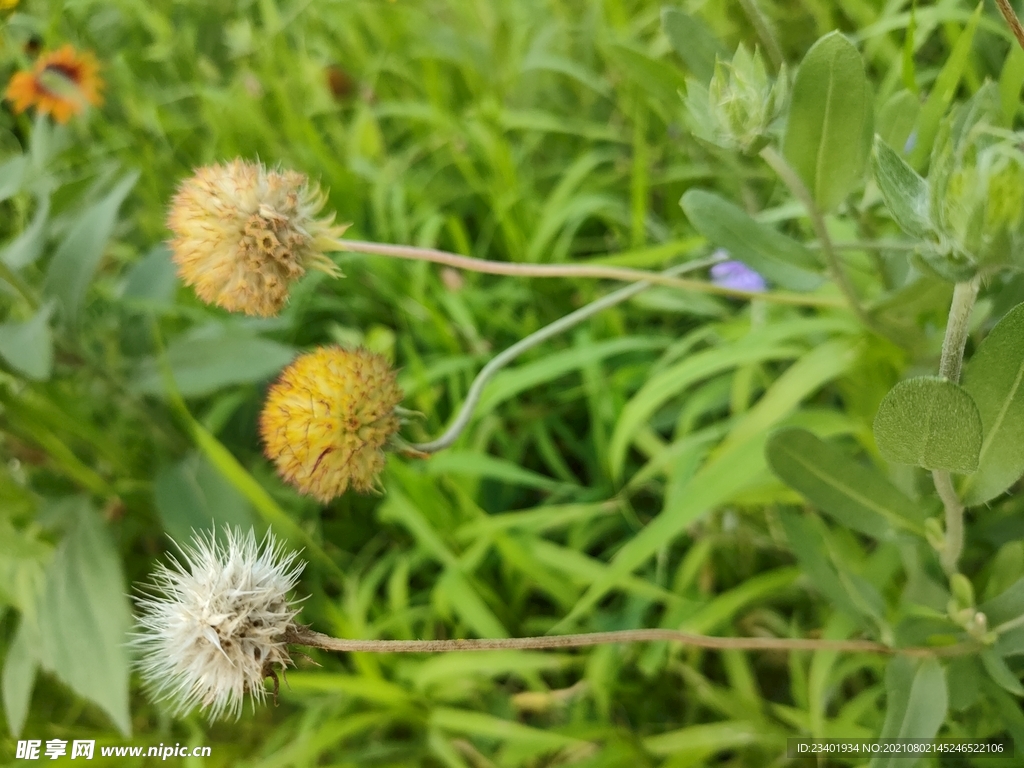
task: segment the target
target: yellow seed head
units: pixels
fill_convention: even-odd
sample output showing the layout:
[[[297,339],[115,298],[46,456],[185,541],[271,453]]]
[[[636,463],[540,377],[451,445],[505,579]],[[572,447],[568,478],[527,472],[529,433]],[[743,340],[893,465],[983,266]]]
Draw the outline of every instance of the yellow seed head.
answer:
[[[288,366],[270,389],[260,419],[260,430],[266,453],[284,479],[300,491],[326,503],[352,488],[359,492],[368,492],[379,487],[378,477],[385,464],[384,446],[401,425],[395,411],[403,396],[397,385],[395,372],[384,357],[364,349],[349,350],[334,346],[321,348],[301,356]]]
[[[287,302],[289,286],[311,267],[335,275],[341,274],[323,252],[339,249],[338,240],[345,228],[332,225],[333,216],[317,218],[325,198],[303,173],[268,170],[261,164],[235,159],[231,163],[202,167],[180,185],[171,205],[167,223],[174,236],[170,243],[180,277],[205,301],[227,309],[260,316],[276,315]]]

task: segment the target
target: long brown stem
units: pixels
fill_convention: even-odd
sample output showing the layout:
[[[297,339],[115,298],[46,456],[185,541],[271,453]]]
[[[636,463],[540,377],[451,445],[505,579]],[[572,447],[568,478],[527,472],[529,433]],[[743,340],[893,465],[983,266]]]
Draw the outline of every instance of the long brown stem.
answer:
[[[344,239],[336,243],[340,250],[432,262],[456,268],[490,274],[524,277],[569,277],[606,279],[631,282],[641,281],[698,292],[749,300],[756,299],[781,304],[824,307],[843,307],[843,303],[832,298],[777,291],[759,293],[737,290],[705,281],[682,278],[641,270],[621,267],[581,264],[540,264],[503,262],[464,256],[436,249]]]
[[[1003,16],[1022,49],[1024,49],[1024,30],[1019,19],[1009,3],[1009,0],[996,0],[996,3]]]
[[[418,653],[496,650],[550,650],[622,643],[662,641],[678,642],[688,646],[712,649],[787,651],[820,651],[857,652],[924,657],[965,655],[976,650],[974,643],[962,643],[950,646],[896,648],[868,640],[845,640],[738,637],[715,637],[667,629],[636,629],[578,634],[515,638],[430,640],[366,640],[334,638],[301,625],[294,625],[285,636],[285,642],[335,652]]]

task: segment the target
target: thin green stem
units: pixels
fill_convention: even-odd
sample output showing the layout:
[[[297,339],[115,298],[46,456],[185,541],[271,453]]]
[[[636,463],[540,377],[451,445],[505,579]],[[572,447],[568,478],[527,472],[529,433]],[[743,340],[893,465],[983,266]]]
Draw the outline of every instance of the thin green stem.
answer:
[[[970,324],[970,318],[979,290],[980,279],[976,277],[970,281],[960,282],[955,286],[944,338],[939,368],[939,374],[955,384],[959,381]],[[948,471],[935,470],[932,474],[935,488],[943,503],[945,518],[945,540],[942,553],[942,564],[947,573],[956,573],[964,542],[964,506],[955,490],[951,475]]]
[[[826,651],[899,655],[915,657],[946,657],[964,655],[977,651],[975,643],[961,643],[949,646],[897,648],[873,641],[756,637],[715,637],[668,629],[636,629],[564,635],[512,638],[429,640],[367,640],[334,638],[300,625],[294,625],[285,633],[284,642],[335,652],[414,653],[498,650],[538,650],[561,649],[625,643],[663,641],[678,642],[688,646],[712,649],[785,651]]]
[[[487,363],[474,380],[463,404],[455,419],[445,432],[435,440],[410,446],[415,452],[434,453],[450,447],[458,438],[469,424],[484,389],[494,375],[522,353],[575,326],[589,318],[638,294],[652,286],[652,281],[643,280],[602,297],[536,331],[500,353]],[[722,256],[675,266],[662,274],[674,275],[707,267],[722,260]]]
[[[346,239],[337,241],[338,250],[438,263],[455,268],[484,273],[529,278],[569,277],[605,279],[628,282],[645,281],[655,284],[697,292],[748,300],[757,299],[779,304],[837,308],[845,305],[830,298],[777,291],[760,293],[732,289],[704,281],[678,278],[672,275],[622,267],[582,264],[535,264],[503,262],[464,256],[436,249]]]
[[[861,321],[871,329],[881,332],[873,318],[866,312],[852,286],[838,257],[825,223],[824,215],[797,173],[770,144],[761,150],[760,155],[805,207],[820,244],[832,277],[846,298],[850,306]]]
[[[1024,30],[1019,19],[1010,4],[1008,0],[996,0],[996,4],[1007,23],[1020,46],[1024,50]]]

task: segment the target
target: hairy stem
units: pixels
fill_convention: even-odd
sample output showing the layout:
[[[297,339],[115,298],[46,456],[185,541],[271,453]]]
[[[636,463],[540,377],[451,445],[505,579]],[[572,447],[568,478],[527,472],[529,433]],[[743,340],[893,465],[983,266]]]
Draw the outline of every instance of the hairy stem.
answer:
[[[1019,19],[1009,3],[1009,0],[996,0],[996,4],[1011,30],[1021,48],[1024,49],[1024,30]]]
[[[524,277],[568,277],[606,279],[628,282],[642,281],[687,290],[749,300],[755,298],[773,303],[803,306],[838,307],[843,305],[833,299],[779,291],[756,293],[729,288],[704,281],[678,278],[666,272],[658,273],[622,267],[580,264],[533,264],[495,261],[459,255],[436,249],[346,239],[337,241],[338,250],[432,262],[460,269],[490,274]]]
[[[456,418],[440,437],[432,441],[411,445],[411,449],[424,453],[433,453],[451,447],[468,425],[485,387],[497,372],[524,352],[569,329],[602,311],[625,301],[652,286],[652,281],[643,280],[602,297],[536,331],[497,355],[482,368],[473,382]],[[662,273],[670,276],[703,268],[722,260],[722,256],[676,266]]]
[[[939,374],[954,383],[959,381],[969,326],[970,316],[979,291],[979,277],[968,281],[957,283],[955,287],[943,343],[939,369]],[[964,539],[964,507],[956,492],[951,475],[948,471],[935,470],[932,474],[935,488],[943,503],[945,518],[945,541],[941,555],[944,569],[951,574],[957,572],[959,559],[963,549]]]
[[[433,640],[364,640],[335,638],[295,624],[285,635],[284,642],[335,652],[418,653],[496,650],[540,650],[573,648],[622,643],[664,641],[678,642],[694,648],[783,651],[820,651],[856,652],[919,657],[956,656],[975,652],[976,644],[962,643],[950,646],[897,648],[867,640],[839,640],[759,637],[715,637],[667,629],[635,629],[578,634],[515,638]]]
[[[849,305],[858,317],[867,327],[880,332],[876,322],[865,310],[851,284],[839,259],[826,226],[823,214],[807,188],[796,172],[770,144],[761,150],[760,155],[786,185],[798,200],[804,205],[825,257],[832,277],[847,300]]]
[[[979,278],[957,283],[955,286],[941,353],[939,374],[957,384],[960,376],[964,352],[968,335],[970,316],[979,291]]]

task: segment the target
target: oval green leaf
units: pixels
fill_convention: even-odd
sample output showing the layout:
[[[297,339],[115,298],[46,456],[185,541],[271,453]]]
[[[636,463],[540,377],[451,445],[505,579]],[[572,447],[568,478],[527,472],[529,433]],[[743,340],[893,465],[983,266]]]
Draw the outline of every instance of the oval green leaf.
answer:
[[[917,377],[900,382],[885,397],[880,405],[874,421],[874,433],[879,450],[885,458],[896,463],[915,465],[931,470],[940,470],[969,474],[977,469],[982,442],[982,424],[978,409],[970,395],[961,387],[942,377]]]
[[[834,209],[863,179],[869,149],[872,124],[872,99],[861,56],[852,43],[840,33],[832,32],[816,42],[808,52],[801,64],[795,81],[783,149],[785,157],[799,174],[820,207],[826,211]]]
[[[966,480],[963,490],[965,505],[975,505],[985,503],[1004,492],[1024,474],[1024,388],[1024,303],[1009,311],[992,330],[980,345],[965,369],[963,387],[973,399],[980,413],[984,438],[981,447],[977,471]]]
[[[877,538],[884,538],[892,526],[921,533],[926,512],[879,473],[850,456],[839,447],[826,442],[805,429],[791,428],[775,432],[766,443],[766,457],[770,468],[784,482],[807,498],[810,502],[844,526]]]
[[[755,220],[737,206],[710,192],[694,189],[685,193],[679,203],[695,228],[712,243],[728,250],[733,257],[745,263],[779,286],[795,291],[809,291],[819,286],[824,281],[818,272],[819,266],[815,256],[800,243]]]

